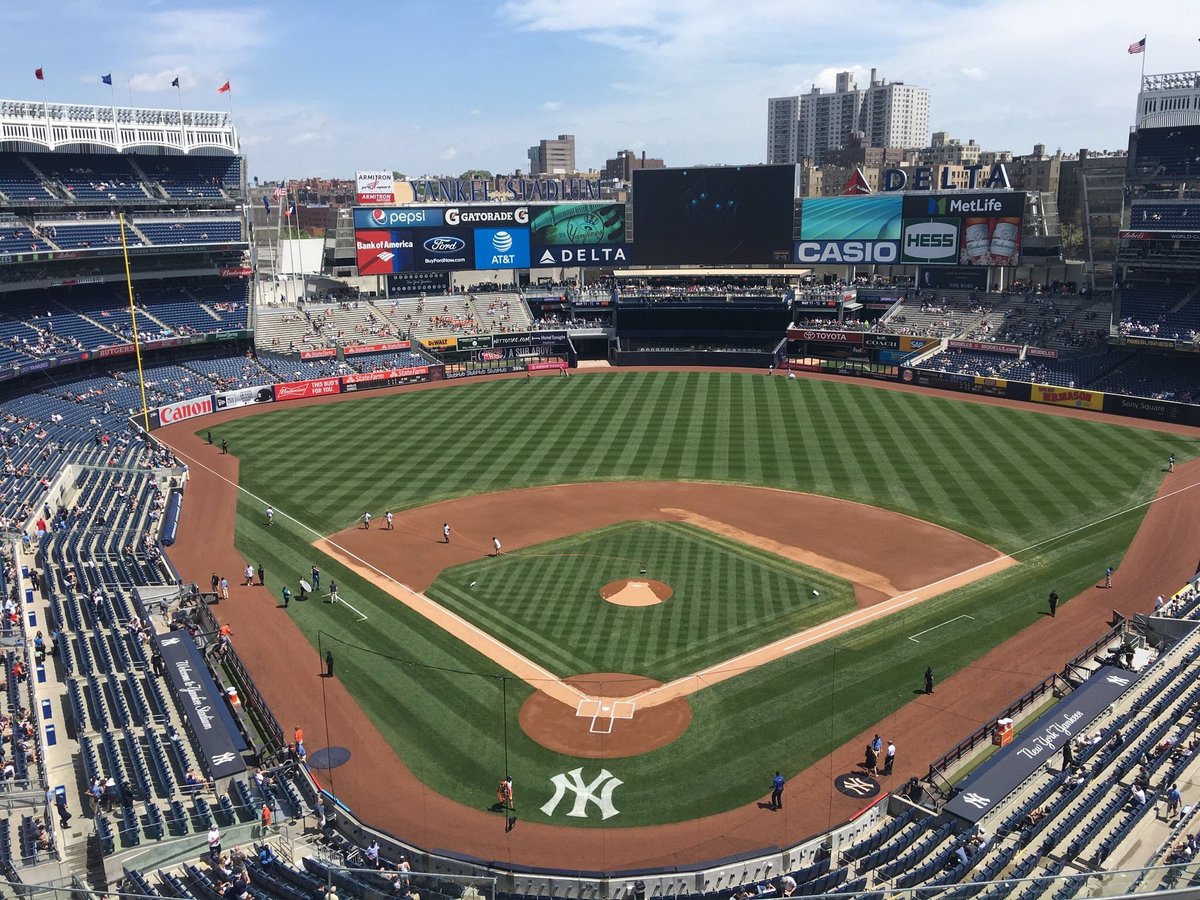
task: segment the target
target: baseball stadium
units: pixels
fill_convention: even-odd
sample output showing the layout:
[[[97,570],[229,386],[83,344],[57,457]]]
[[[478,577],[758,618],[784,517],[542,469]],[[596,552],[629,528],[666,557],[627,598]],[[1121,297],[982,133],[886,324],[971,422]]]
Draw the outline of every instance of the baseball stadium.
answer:
[[[334,213],[316,273],[288,267],[303,242],[286,233],[303,185],[252,185],[231,113],[0,100],[0,343],[5,709],[0,861],[7,895],[302,898],[737,900],[748,897],[1005,898],[1196,896],[1200,870],[1191,833],[1200,777],[1200,379],[1195,240],[1183,225],[1200,124],[1144,125],[1131,132],[1110,286],[1063,255],[1053,196],[1009,188],[1002,165],[981,187],[799,197],[794,165],[636,170],[627,199],[588,183],[454,184],[359,172],[356,204]]]

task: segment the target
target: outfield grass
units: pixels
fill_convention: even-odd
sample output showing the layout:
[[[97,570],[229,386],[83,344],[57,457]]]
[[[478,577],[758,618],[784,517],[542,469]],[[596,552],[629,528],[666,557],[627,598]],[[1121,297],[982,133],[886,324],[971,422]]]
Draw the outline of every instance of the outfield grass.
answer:
[[[1049,584],[1067,599],[1096,582],[1107,564],[1119,562],[1159,481],[1168,452],[1185,461],[1198,453],[1195,439],[950,399],[881,390],[862,385],[732,374],[666,372],[490,382],[296,409],[285,406],[219,427],[240,459],[242,484],[256,496],[241,495],[236,542],[247,558],[275,573],[308,571],[315,533],[279,515],[269,531],[262,524],[263,500],[324,534],[349,525],[368,507],[397,509],[452,496],[534,484],[629,479],[734,481],[817,492],[898,510],[954,528],[1016,555],[1020,565],[848,635],[692,695],[693,723],[681,738],[661,750],[607,765],[624,783],[615,798],[621,814],[605,827],[683,820],[738,806],[766,793],[775,768],[792,775],[911,699],[927,664],[945,678],[1038,619]],[[550,776],[581,764],[530,742],[516,727],[503,728],[529,691],[521,682],[502,682],[495,665],[328,558],[321,569],[338,580],[343,595],[371,618],[355,625],[346,609],[319,604],[292,605],[292,617],[312,640],[342,640],[338,675],[417,775],[441,793],[483,808],[505,764],[521,786],[522,817],[589,827],[599,820],[547,819],[535,808],[551,796]],[[951,624],[917,646],[907,636],[965,613],[971,625]]]
[[[445,570],[426,594],[561,677],[594,672],[614,672],[643,675],[666,682],[692,673],[774,639],[791,634],[852,610],[855,606],[853,587],[848,581],[680,523],[644,522],[617,525]],[[600,587],[617,579],[638,578],[644,566],[649,577],[669,584],[675,593],[665,603],[639,609],[606,603],[598,594]]]

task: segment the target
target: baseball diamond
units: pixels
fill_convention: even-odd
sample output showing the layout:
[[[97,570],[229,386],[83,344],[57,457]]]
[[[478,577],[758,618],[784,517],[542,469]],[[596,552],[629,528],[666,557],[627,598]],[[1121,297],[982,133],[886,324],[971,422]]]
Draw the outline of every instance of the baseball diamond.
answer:
[[[781,768],[794,780],[855,735],[905,708],[930,661],[945,680],[1030,624],[1026,601],[1050,575],[1067,598],[1086,592],[1107,560],[1120,560],[1153,498],[1167,446],[1182,460],[1196,455],[1196,439],[1096,421],[818,379],[771,380],[745,374],[677,371],[598,374],[576,379],[499,380],[274,410],[219,426],[242,455],[217,470],[208,454],[192,473],[230,501],[238,483],[237,552],[278,572],[305,571],[314,559],[368,621],[358,622],[339,606],[311,602],[279,613],[279,626],[255,640],[255,677],[286,718],[312,715],[321,702],[318,686],[299,676],[300,636],[336,650],[339,672],[331,710],[356,739],[330,734],[331,743],[358,747],[349,763],[329,773],[348,805],[387,827],[445,847],[441,816],[380,806],[365,785],[406,770],[422,782],[427,804],[445,796],[462,815],[486,814],[495,772],[510,771],[521,789],[523,827],[505,836],[514,857],[544,863],[578,851],[602,866],[645,863],[649,856],[610,845],[583,851],[555,829],[638,831],[637,827],[752,809],[762,792],[761,772]],[[688,685],[689,720],[665,745],[633,756],[617,743],[636,733],[639,713],[576,716],[580,697],[624,694],[573,688],[561,700],[590,738],[569,739],[579,756],[549,749],[522,729],[523,709],[539,681],[598,672],[663,681],[807,630],[771,599],[788,568],[820,594],[818,606],[847,602],[864,614],[898,596],[905,605],[825,641],[806,642],[711,682]],[[740,599],[729,623],[673,598],[658,607],[616,610],[596,595],[609,580],[644,576],[681,589],[689,576]],[[590,801],[574,816],[551,800],[571,771],[592,785],[604,768],[611,788],[606,816]],[[481,638],[462,640],[393,596],[397,589],[439,600],[472,621]],[[484,639],[542,657],[543,676],[517,677],[493,660]],[[822,787],[821,813],[790,813],[789,834],[816,833],[846,808]],[[609,614],[674,616],[669,627],[625,631]],[[396,511],[395,531],[354,529],[364,508]],[[457,847],[487,854],[492,838],[456,828]],[[185,455],[201,449],[185,425],[164,433]],[[180,536],[185,563],[205,556],[194,529]],[[971,628],[931,632],[916,645],[907,638],[962,615]],[[273,602],[258,593],[230,611],[234,619]],[[999,559],[1002,566],[961,583],[943,580]],[[715,847],[692,840],[681,858],[700,858]],[[274,529],[261,525],[265,501],[277,509]],[[488,560],[494,534],[504,540],[505,556]],[[747,846],[742,824],[723,846]],[[453,542],[442,544],[441,523],[453,524]],[[708,547],[707,564],[686,557]]]

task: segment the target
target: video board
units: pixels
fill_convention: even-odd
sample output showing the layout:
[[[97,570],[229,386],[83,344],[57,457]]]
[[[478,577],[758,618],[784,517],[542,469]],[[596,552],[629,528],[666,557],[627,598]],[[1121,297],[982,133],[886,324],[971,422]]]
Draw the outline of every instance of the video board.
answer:
[[[643,169],[633,171],[633,212],[635,245],[638,265],[751,265],[786,264],[792,257],[796,170],[792,165]]]
[[[798,264],[902,264],[928,266],[1019,266],[1025,196],[1024,192],[987,192],[915,193],[804,199],[801,206],[800,240],[796,242],[794,260]]]
[[[538,206],[487,204],[449,207],[413,206],[353,210],[358,271],[360,275],[388,275],[396,273],[512,269],[526,269],[538,266],[627,266],[632,258],[632,248],[624,242],[624,208],[623,204],[570,203]]]

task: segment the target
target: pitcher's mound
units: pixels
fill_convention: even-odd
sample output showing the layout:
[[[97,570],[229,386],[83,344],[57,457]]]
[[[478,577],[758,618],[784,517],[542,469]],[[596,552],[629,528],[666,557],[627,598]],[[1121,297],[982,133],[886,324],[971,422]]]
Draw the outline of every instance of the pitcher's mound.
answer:
[[[630,580],[624,579],[607,583],[600,591],[600,596],[606,601],[617,605],[633,607],[651,606],[663,602],[672,596],[673,590],[668,584],[655,580]]]
[[[550,750],[571,756],[604,759],[628,757],[650,752],[671,743],[686,731],[692,718],[691,706],[686,698],[681,697],[653,707],[626,709],[621,714],[632,713],[632,718],[610,718],[614,702],[662,684],[654,679],[622,673],[592,673],[563,679],[600,702],[594,708],[595,716],[579,715],[579,711],[540,691],[535,691],[523,703],[519,712],[519,722],[528,737]]]

